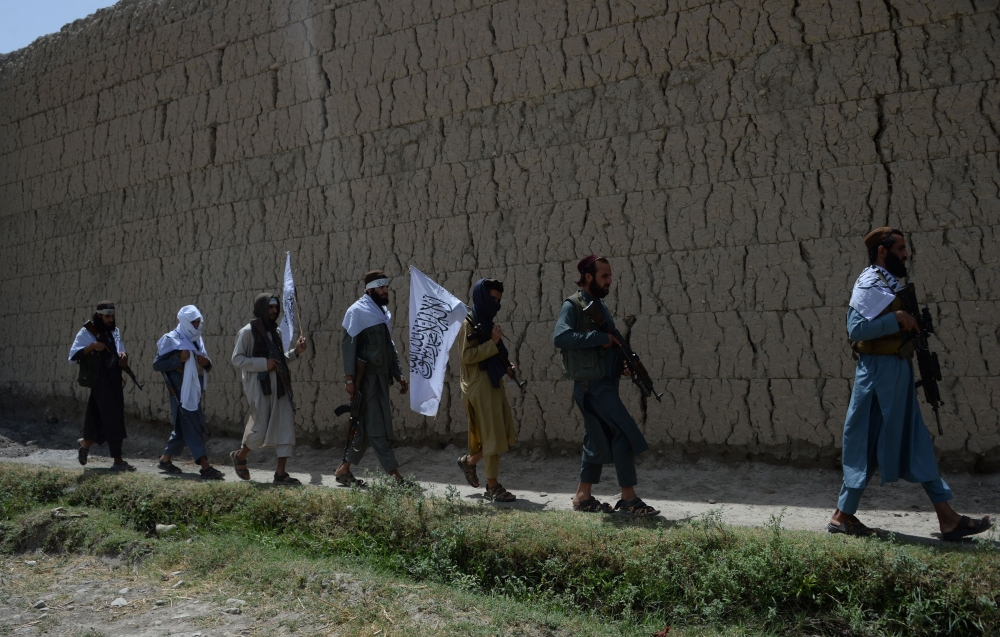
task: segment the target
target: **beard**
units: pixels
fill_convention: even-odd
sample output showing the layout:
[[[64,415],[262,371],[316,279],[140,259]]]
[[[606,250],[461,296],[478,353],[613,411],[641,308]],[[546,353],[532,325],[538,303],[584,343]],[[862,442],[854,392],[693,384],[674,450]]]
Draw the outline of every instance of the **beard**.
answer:
[[[896,255],[890,252],[886,255],[885,262],[885,269],[893,276],[897,278],[902,278],[907,277],[908,273],[904,262]]]
[[[381,295],[373,291],[370,295],[372,299],[378,306],[383,307],[388,306],[388,295]]]
[[[603,287],[598,284],[596,280],[592,280],[588,288],[588,292],[596,299],[602,299],[608,296],[610,290],[610,286],[606,287]]]

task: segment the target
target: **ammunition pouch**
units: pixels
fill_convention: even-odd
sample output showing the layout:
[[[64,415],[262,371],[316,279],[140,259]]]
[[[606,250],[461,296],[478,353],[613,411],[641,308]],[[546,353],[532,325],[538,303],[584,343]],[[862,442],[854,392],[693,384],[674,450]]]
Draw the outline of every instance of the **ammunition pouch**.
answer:
[[[912,356],[915,350],[915,344],[912,340],[907,338],[903,332],[899,331],[895,333],[886,335],[876,339],[857,342],[850,341],[853,358],[857,360],[858,354],[877,355],[893,355],[905,360]],[[875,318],[879,318],[889,313],[904,309],[902,300],[898,296],[892,303]]]
[[[89,354],[84,355],[78,362],[79,366],[78,377],[78,384],[83,387],[88,388],[93,388],[96,384],[102,357],[100,352],[94,351]]]

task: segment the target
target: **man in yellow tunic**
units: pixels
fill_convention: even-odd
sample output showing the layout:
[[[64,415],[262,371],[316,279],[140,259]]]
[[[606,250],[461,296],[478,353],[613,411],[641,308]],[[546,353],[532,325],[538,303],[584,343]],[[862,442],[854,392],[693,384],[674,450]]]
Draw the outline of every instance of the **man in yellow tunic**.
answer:
[[[507,368],[501,360],[507,359],[507,351],[502,339],[502,330],[492,322],[499,309],[503,290],[502,282],[491,279],[481,279],[473,286],[473,302],[458,338],[461,357],[461,388],[463,400],[469,419],[469,454],[459,458],[458,463],[470,485],[474,487],[480,486],[475,466],[480,460],[484,461],[487,480],[486,498],[497,502],[511,502],[517,498],[498,482],[499,454],[507,451],[517,438],[512,415],[503,383],[503,375],[513,374],[513,367]]]

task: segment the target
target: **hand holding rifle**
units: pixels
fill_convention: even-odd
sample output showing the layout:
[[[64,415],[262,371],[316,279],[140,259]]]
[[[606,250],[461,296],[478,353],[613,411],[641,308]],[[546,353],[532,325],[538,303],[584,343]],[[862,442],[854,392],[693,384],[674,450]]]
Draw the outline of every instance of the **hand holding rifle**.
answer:
[[[939,435],[943,435],[938,408],[945,403],[941,398],[938,383],[942,379],[939,360],[937,354],[929,350],[928,336],[935,333],[929,308],[925,306],[921,311],[918,304],[914,285],[912,283],[905,286],[897,292],[897,296],[902,300],[904,309],[895,313],[901,329],[904,333],[904,344],[912,342],[915,349],[920,380],[915,382],[915,387],[923,388],[925,399],[934,413]],[[898,319],[900,314],[905,314],[903,320]]]
[[[592,301],[583,307],[584,314],[590,318],[600,330],[609,335],[609,343],[603,347],[607,348],[615,345],[623,357],[626,372],[622,374],[628,376],[638,387],[643,397],[647,398],[652,394],[659,402],[663,394],[655,392],[652,380],[637,354],[631,348],[626,338],[615,328],[608,325],[599,304]]]
[[[488,340],[492,340],[494,344],[498,344],[503,335],[502,329],[498,325],[494,325],[491,331],[487,331],[482,325],[476,324],[466,337],[468,341],[475,339],[484,344]],[[501,363],[507,371],[507,375],[517,384],[519,388],[523,391],[526,385],[526,381],[518,381],[516,374],[515,368],[506,356],[498,352],[497,356],[499,357]]]

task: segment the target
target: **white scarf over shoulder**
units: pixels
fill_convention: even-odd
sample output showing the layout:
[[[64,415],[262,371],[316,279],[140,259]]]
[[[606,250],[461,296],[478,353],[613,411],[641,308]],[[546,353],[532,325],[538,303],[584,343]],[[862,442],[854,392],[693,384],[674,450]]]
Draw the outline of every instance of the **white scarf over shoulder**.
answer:
[[[366,294],[348,308],[343,321],[342,326],[353,339],[363,330],[382,323],[386,324],[391,335],[392,330],[391,321],[391,314],[387,307],[383,308],[376,304],[370,295]]]
[[[895,298],[895,293],[900,288],[899,281],[886,270],[876,265],[872,265],[864,270],[855,283],[849,305],[856,310],[867,320],[871,320],[878,316]]]
[[[208,373],[205,369],[204,386],[199,382],[196,355],[208,358],[200,328],[196,328],[192,325],[193,321],[204,318],[195,305],[189,305],[181,308],[177,315],[179,325],[173,330],[163,335],[157,343],[159,356],[172,351],[185,350],[192,353],[185,363],[180,398],[181,406],[188,411],[197,411],[203,389],[207,391],[208,379]]]

